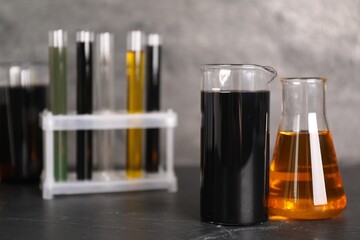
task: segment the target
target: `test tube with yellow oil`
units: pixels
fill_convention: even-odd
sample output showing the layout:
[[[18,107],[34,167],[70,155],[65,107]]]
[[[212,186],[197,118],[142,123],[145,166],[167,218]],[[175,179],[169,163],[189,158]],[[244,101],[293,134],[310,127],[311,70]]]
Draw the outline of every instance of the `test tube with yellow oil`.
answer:
[[[126,60],[127,66],[128,95],[127,104],[128,113],[140,113],[144,111],[143,103],[144,95],[145,60],[144,48],[145,35],[142,31],[133,31],[129,32],[128,31]],[[127,178],[142,178],[142,150],[143,132],[141,128],[127,129],[127,150],[126,173]]]

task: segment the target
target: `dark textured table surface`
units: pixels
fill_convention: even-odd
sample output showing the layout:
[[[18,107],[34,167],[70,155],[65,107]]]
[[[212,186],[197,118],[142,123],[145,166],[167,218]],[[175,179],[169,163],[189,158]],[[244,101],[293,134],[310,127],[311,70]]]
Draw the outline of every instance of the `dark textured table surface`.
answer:
[[[313,221],[269,221],[263,224],[245,227],[226,227],[200,222],[199,217],[199,168],[178,168],[176,172],[179,180],[179,191],[175,193],[169,193],[165,191],[157,191],[88,195],[59,196],[52,200],[42,200],[40,192],[37,186],[29,186],[5,184],[0,184],[0,239],[66,239],[189,239],[327,239],[360,239],[360,165],[350,167],[345,167],[341,169],[346,192],[348,197],[348,206],[341,216],[333,219]]]

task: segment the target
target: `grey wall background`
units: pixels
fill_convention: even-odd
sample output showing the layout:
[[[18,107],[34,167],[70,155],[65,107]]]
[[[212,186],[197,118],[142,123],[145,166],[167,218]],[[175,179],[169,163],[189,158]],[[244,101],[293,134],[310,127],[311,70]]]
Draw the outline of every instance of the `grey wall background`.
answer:
[[[327,114],[340,164],[360,163],[360,114],[359,110],[360,98],[360,1],[356,0],[311,0],[293,1],[271,0],[266,1],[254,0],[203,1],[187,0],[130,0],[59,0],[55,1],[39,0],[0,0],[0,61],[47,61],[47,32],[51,29],[63,28],[69,31],[69,103],[70,109],[75,109],[75,31],[79,29],[90,29],[96,31],[110,31],[115,33],[116,63],[116,101],[118,109],[125,109],[126,91],[125,62],[126,31],[136,29],[161,33],[164,37],[162,101],[164,109],[173,108],[179,115],[179,126],[176,131],[176,165],[198,165],[200,161],[200,121],[199,66],[204,63],[254,63],[273,66],[281,76],[329,76],[327,98]],[[281,89],[279,81],[272,83],[271,110],[271,140],[273,149],[280,115]],[[124,152],[121,146],[117,151]],[[123,140],[123,133],[118,137]]]

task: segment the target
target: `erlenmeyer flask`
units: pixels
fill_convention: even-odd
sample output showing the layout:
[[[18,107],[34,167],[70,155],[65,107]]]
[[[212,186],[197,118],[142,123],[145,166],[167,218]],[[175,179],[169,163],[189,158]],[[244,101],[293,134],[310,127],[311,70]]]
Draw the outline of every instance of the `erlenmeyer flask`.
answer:
[[[326,119],[325,104],[326,78],[281,78],[283,90],[282,109],[282,115],[270,170],[269,214],[273,216],[297,219],[320,219],[333,217],[343,211],[346,205],[346,197],[344,191],[331,134]]]

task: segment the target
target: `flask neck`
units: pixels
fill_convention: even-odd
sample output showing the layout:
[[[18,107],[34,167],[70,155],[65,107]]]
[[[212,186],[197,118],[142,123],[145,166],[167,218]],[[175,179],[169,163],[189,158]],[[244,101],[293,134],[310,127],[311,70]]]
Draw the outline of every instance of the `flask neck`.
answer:
[[[289,78],[285,79],[282,79],[283,94],[282,103],[282,118],[279,131],[308,131],[314,127],[320,131],[323,130],[328,130],[326,115],[326,103],[325,99],[326,93],[326,78],[316,78],[296,79]]]

